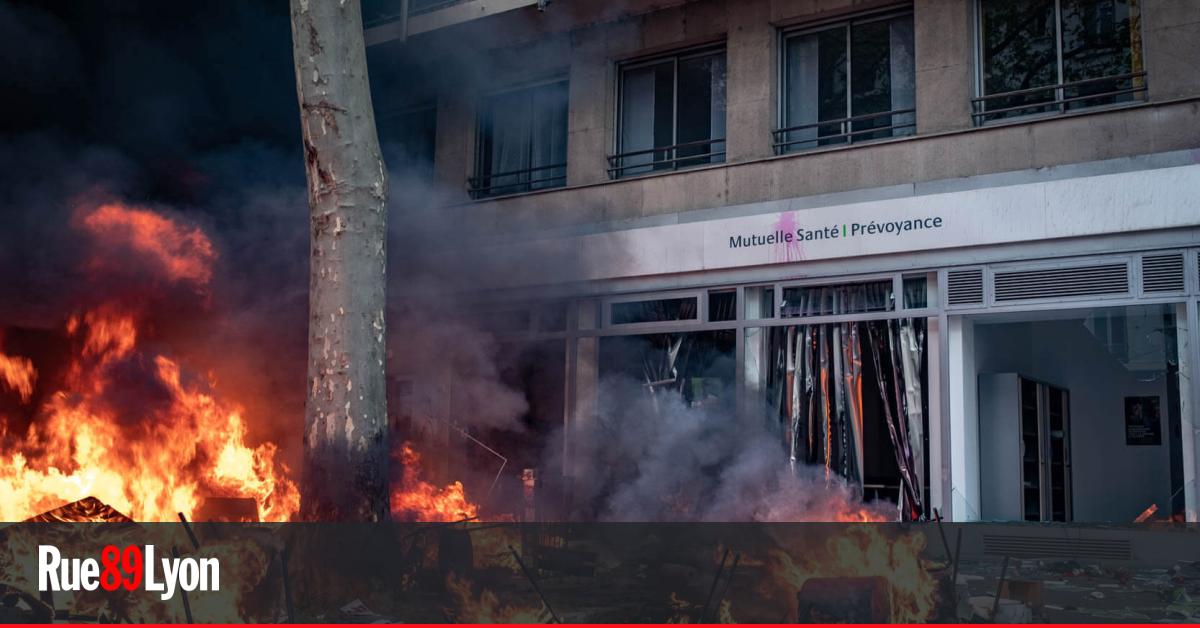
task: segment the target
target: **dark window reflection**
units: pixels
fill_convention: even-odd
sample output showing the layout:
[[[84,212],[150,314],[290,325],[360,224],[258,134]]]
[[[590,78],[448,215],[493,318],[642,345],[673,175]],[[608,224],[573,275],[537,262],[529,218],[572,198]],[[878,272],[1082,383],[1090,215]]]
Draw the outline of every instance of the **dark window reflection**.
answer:
[[[980,0],[982,96],[993,96],[979,101],[976,106],[976,120],[982,121],[1033,114],[1060,112],[1065,110],[1132,100],[1144,94],[1144,78],[1132,75],[1142,71],[1140,26],[1136,0]]]
[[[377,129],[384,160],[390,171],[427,179],[432,172],[434,161],[436,118],[436,112],[433,105],[414,109],[382,113],[377,116]]]

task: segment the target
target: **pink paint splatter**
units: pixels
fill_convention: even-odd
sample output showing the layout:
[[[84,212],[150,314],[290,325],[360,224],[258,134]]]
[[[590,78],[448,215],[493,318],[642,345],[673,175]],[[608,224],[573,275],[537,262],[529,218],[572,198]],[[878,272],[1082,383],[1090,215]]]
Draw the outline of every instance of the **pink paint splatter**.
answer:
[[[773,245],[772,254],[772,262],[787,262],[804,260],[804,256],[801,243],[797,241],[791,242],[778,242]],[[796,226],[795,211],[781,212],[773,227],[774,230],[795,234]]]

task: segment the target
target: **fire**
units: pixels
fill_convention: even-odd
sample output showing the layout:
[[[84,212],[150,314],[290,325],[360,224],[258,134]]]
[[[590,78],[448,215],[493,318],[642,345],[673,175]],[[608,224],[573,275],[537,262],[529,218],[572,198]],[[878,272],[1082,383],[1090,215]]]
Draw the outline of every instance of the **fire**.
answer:
[[[7,417],[0,416],[0,515],[0,520],[20,520],[90,496],[139,521],[174,520],[179,512],[190,516],[208,497],[250,497],[256,500],[261,520],[286,521],[299,509],[299,494],[286,466],[276,461],[277,448],[273,443],[251,444],[240,404],[221,397],[213,380],[195,377],[178,357],[143,348],[142,311],[112,301],[92,307],[68,319],[64,329],[71,351],[64,377],[43,395],[27,429],[17,430]],[[79,213],[79,223],[106,245],[124,244],[172,280],[191,282],[203,289],[211,277],[215,250],[203,232],[145,210],[110,204]],[[26,400],[32,397],[35,371],[31,362],[7,359],[1,363],[5,381]]]
[[[78,354],[69,369],[66,387],[48,396],[24,438],[0,458],[0,492],[7,496],[0,504],[0,520],[18,520],[91,495],[140,521],[173,520],[180,511],[190,515],[206,496],[254,496],[264,520],[287,520],[298,509],[299,495],[286,467],[275,462],[276,446],[268,442],[253,448],[246,443],[246,426],[238,406],[219,400],[208,386],[185,384],[178,362],[164,355],[147,355],[138,351],[131,318],[90,311],[75,323],[83,335]],[[151,365],[146,374],[162,397],[148,402],[141,409],[117,411],[109,396],[120,393],[113,370],[129,361]]]
[[[186,226],[146,209],[109,203],[90,209],[82,208],[76,216],[82,227],[108,248],[125,248],[156,263],[168,279],[193,283],[199,286],[207,286],[212,276],[212,265],[216,257],[215,247],[200,228]],[[98,255],[92,265],[101,271],[105,265],[104,258]]]
[[[541,608],[502,604],[495,593],[485,588],[477,597],[474,593],[471,582],[451,574],[446,578],[446,587],[457,606],[453,609],[455,621],[459,623],[548,623],[551,618],[548,610],[543,605]]]
[[[10,356],[0,353],[0,379],[12,390],[17,393],[23,403],[27,403],[32,396],[37,375],[37,371],[29,359],[17,356]]]
[[[925,567],[920,556],[926,545],[926,539],[921,532],[909,532],[892,537],[886,536],[882,526],[853,526],[827,541],[823,546],[790,552],[774,549],[770,551],[767,563],[770,578],[767,582],[789,599],[790,617],[796,617],[796,594],[808,579],[816,577],[862,577],[877,576],[886,579],[890,586],[892,621],[900,623],[922,623],[933,615],[938,584]]]
[[[514,527],[488,527],[472,530],[470,535],[472,544],[474,566],[478,569],[500,568],[519,573],[520,567],[513,554],[511,548],[521,551],[522,547],[521,535],[519,529]]]
[[[477,505],[467,499],[463,483],[456,481],[439,488],[421,478],[421,457],[409,442],[404,442],[399,449],[399,462],[402,466],[402,476],[398,486],[393,488],[391,496],[391,511],[395,519],[405,521],[432,522],[450,522],[476,518],[479,510]]]

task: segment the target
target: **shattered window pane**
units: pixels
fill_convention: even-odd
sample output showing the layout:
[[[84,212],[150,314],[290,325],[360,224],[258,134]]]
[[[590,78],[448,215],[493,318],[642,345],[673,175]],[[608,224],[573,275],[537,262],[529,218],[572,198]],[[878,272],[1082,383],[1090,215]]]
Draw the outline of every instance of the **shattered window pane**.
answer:
[[[718,322],[736,320],[736,290],[711,291],[708,296],[708,317],[709,321]]]
[[[790,287],[783,290],[783,303],[781,314],[783,318],[891,311],[896,309],[891,279],[871,282],[835,285]]]
[[[697,299],[693,297],[676,298],[615,303],[611,307],[611,320],[613,325],[687,320],[693,320],[697,318]]]

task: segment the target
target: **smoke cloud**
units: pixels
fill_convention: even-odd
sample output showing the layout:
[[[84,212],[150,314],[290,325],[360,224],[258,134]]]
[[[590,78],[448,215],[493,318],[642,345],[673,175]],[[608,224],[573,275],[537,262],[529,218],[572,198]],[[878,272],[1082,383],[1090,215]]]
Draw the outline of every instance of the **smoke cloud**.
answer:
[[[0,122],[0,205],[7,209],[0,237],[0,274],[10,281],[0,301],[0,339],[12,339],[12,330],[59,330],[70,316],[110,302],[138,311],[146,325],[141,346],[183,356],[191,377],[214,380],[233,390],[254,441],[278,443],[284,460],[297,468],[303,419],[306,365],[308,220],[286,3],[240,2],[211,7],[132,1],[54,6],[0,0],[0,55],[17,71],[0,74],[7,110]],[[840,504],[854,502],[852,491],[819,469],[789,469],[777,438],[765,425],[744,425],[727,406],[692,407],[677,394],[647,395],[643,383],[612,376],[599,382],[599,411],[570,435],[570,456],[563,451],[564,428],[539,424],[538,409],[563,404],[525,386],[512,373],[517,366],[552,381],[565,362],[563,352],[532,350],[495,334],[497,311],[479,305],[532,268],[553,269],[563,277],[582,275],[579,259],[550,239],[515,254],[496,244],[487,227],[438,209],[460,195],[462,182],[433,183],[429,176],[391,164],[388,363],[392,412],[413,420],[399,438],[420,436],[413,424],[453,439],[427,438],[426,456],[444,456],[445,479],[468,478],[473,486],[488,487],[497,462],[445,426],[455,424],[512,459],[507,480],[515,485],[521,465],[534,465],[550,479],[571,468],[572,516],[611,520],[787,520],[832,518]],[[396,99],[402,86],[434,93],[449,86],[468,94],[489,84],[495,74],[487,52],[435,48],[416,61],[389,44],[370,51],[377,106]],[[137,208],[169,220],[183,231],[157,231],[151,242],[122,236],[99,242],[80,226],[80,213],[108,203]],[[141,363],[115,369],[123,393],[110,399],[112,412],[135,421],[165,398]],[[130,215],[107,214],[98,226],[128,236]],[[146,256],[174,265],[187,281],[165,281]],[[197,254],[210,262],[211,276],[200,276],[187,262]],[[500,490],[496,507],[515,513],[514,498]],[[456,456],[433,448],[448,443],[471,453]],[[212,241],[208,253],[196,243],[196,232]],[[520,53],[497,60],[515,68]]]

